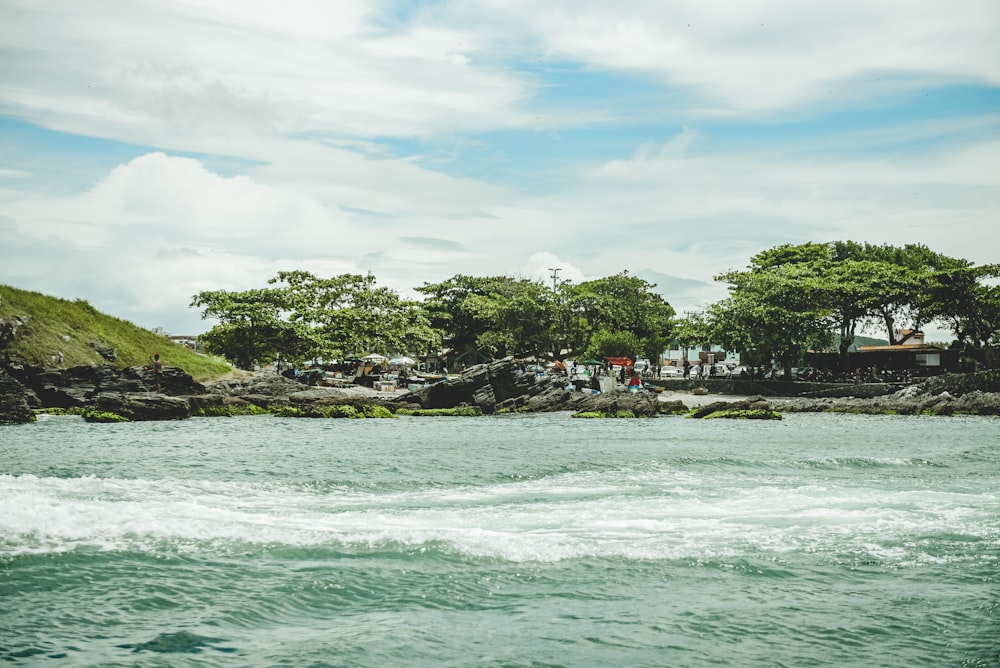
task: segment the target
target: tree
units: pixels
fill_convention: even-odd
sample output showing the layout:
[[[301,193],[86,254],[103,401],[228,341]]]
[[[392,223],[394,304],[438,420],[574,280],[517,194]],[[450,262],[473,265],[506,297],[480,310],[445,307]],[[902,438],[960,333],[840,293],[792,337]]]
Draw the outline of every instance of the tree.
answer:
[[[418,303],[404,300],[392,289],[377,286],[374,275],[344,274],[328,278],[321,278],[304,271],[281,272],[268,282],[287,284],[283,290],[290,308],[292,321],[304,324],[313,332],[318,354],[330,358],[338,358],[352,354],[424,351],[439,345],[439,338],[432,330],[426,315]]]
[[[695,349],[701,350],[705,346],[709,345],[714,342],[709,322],[704,313],[688,313],[675,321],[673,332],[674,339],[684,352],[683,360],[688,360],[688,351]]]
[[[543,355],[551,352],[555,329],[560,319],[557,300],[551,289],[535,281],[504,276],[480,277],[457,275],[445,281],[434,284],[426,283],[416,290],[428,296],[423,305],[428,314],[431,326],[440,332],[454,350],[463,352],[480,351],[499,357],[510,355]]]
[[[823,301],[823,288],[815,267],[809,264],[790,263],[767,267],[752,263],[749,271],[733,271],[720,275],[715,279],[731,283],[730,296],[710,307],[708,317],[713,338],[727,349],[742,352],[751,351],[760,358],[776,360],[782,367],[786,378],[791,377],[791,368],[808,348],[828,345],[830,340],[831,318],[832,311]]]
[[[614,332],[601,329],[591,337],[589,345],[583,355],[587,358],[618,357],[633,357],[636,351],[640,349],[640,342],[633,332],[618,331]]]
[[[979,333],[988,330],[987,339],[997,330],[991,327],[990,291],[981,281],[999,274],[997,265],[974,267],[968,261],[945,256],[916,243],[900,247],[839,241],[826,244],[781,245],[754,255],[747,271],[726,273],[717,279],[733,282],[732,297],[713,309],[719,340],[734,339],[744,346],[750,341],[790,355],[807,340],[819,344],[828,337],[816,338],[813,329],[827,322],[828,333],[839,333],[841,359],[845,359],[858,329],[873,325],[884,328],[891,344],[902,343],[928,322],[937,320],[949,323],[960,340],[973,339],[983,341]],[[754,319],[760,319],[763,330],[727,333],[724,327],[750,326]],[[786,331],[785,341],[772,335],[776,326]],[[732,322],[723,323],[723,315]],[[909,327],[896,327],[903,322]]]
[[[960,346],[986,347],[1000,328],[1000,286],[988,285],[983,281],[1000,276],[1000,265],[988,265],[976,267],[964,261],[955,261],[952,267],[941,269],[933,273],[933,280],[926,286],[922,307],[926,316],[947,325],[953,332]]]
[[[641,354],[652,360],[659,359],[671,337],[675,311],[662,296],[653,291],[655,285],[624,271],[613,276],[575,284],[566,284],[563,304],[568,313],[565,321],[571,324],[565,338],[574,355],[577,350],[590,349],[593,337],[600,331],[604,336],[629,333],[636,338],[636,345],[627,355]]]
[[[249,370],[260,360],[270,360],[280,353],[288,357],[303,353],[311,344],[308,333],[301,328],[282,319],[281,314],[288,306],[285,292],[277,289],[253,289],[239,292],[220,291],[203,291],[193,297],[191,306],[203,308],[202,319],[213,318],[221,321],[202,337],[209,351],[226,357],[239,368]]]

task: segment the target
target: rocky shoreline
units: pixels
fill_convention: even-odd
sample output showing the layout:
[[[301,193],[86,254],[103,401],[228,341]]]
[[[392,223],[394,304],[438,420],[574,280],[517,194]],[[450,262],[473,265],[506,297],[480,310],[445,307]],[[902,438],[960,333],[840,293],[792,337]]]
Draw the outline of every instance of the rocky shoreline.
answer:
[[[90,410],[131,420],[163,420],[205,415],[226,415],[287,409],[293,414],[320,415],[332,407],[383,407],[391,413],[466,408],[477,414],[568,411],[578,414],[649,417],[664,414],[688,414],[693,416],[758,417],[766,414],[794,412],[843,412],[889,414],[1000,415],[1000,371],[932,378],[922,383],[901,388],[885,388],[875,397],[871,387],[858,385],[853,394],[851,386],[841,387],[836,393],[847,396],[765,397],[758,395],[700,395],[670,390],[669,383],[639,392],[620,391],[593,394],[567,389],[566,378],[520,373],[511,358],[472,367],[461,375],[408,392],[380,392],[360,386],[310,387],[272,373],[243,374],[201,385],[180,369],[165,366],[158,391],[151,367],[131,367],[119,370],[110,365],[47,369],[14,363],[0,367],[0,424],[33,421],[36,409]]]

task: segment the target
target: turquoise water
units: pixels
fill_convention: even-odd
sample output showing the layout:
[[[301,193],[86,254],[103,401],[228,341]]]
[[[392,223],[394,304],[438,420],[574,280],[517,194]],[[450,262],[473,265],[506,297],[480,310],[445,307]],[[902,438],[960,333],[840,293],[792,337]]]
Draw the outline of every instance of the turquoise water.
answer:
[[[46,418],[33,425],[0,427],[0,658],[16,665],[136,666],[1000,666],[1000,423],[996,419],[792,414],[777,422],[684,419],[574,420],[563,413],[472,418],[402,418],[394,420],[303,420],[263,416],[120,424],[87,424],[74,417]]]

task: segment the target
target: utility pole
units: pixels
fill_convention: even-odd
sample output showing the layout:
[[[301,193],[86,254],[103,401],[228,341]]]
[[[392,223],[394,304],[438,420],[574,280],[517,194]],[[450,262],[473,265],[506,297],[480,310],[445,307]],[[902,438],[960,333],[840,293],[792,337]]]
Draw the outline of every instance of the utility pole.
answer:
[[[563,269],[559,268],[547,268],[552,272],[551,275],[553,282],[553,290],[555,291],[557,288],[557,281],[558,273]]]

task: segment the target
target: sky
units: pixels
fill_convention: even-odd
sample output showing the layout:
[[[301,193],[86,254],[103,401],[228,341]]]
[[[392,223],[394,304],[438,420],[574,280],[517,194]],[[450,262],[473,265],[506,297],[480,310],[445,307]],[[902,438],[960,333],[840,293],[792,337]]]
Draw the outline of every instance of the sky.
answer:
[[[0,283],[68,299],[85,299],[105,313],[177,335],[199,334],[211,326],[189,302],[199,291],[259,289],[280,271],[302,269],[323,276],[372,272],[381,284],[411,298],[414,287],[462,274],[582,281],[628,271],[654,283],[679,313],[699,310],[727,295],[717,274],[746,267],[754,254],[780,244],[843,240],[898,245],[914,243],[979,264],[1000,261],[1000,7],[996,0],[683,1],[479,0],[0,0]]]

